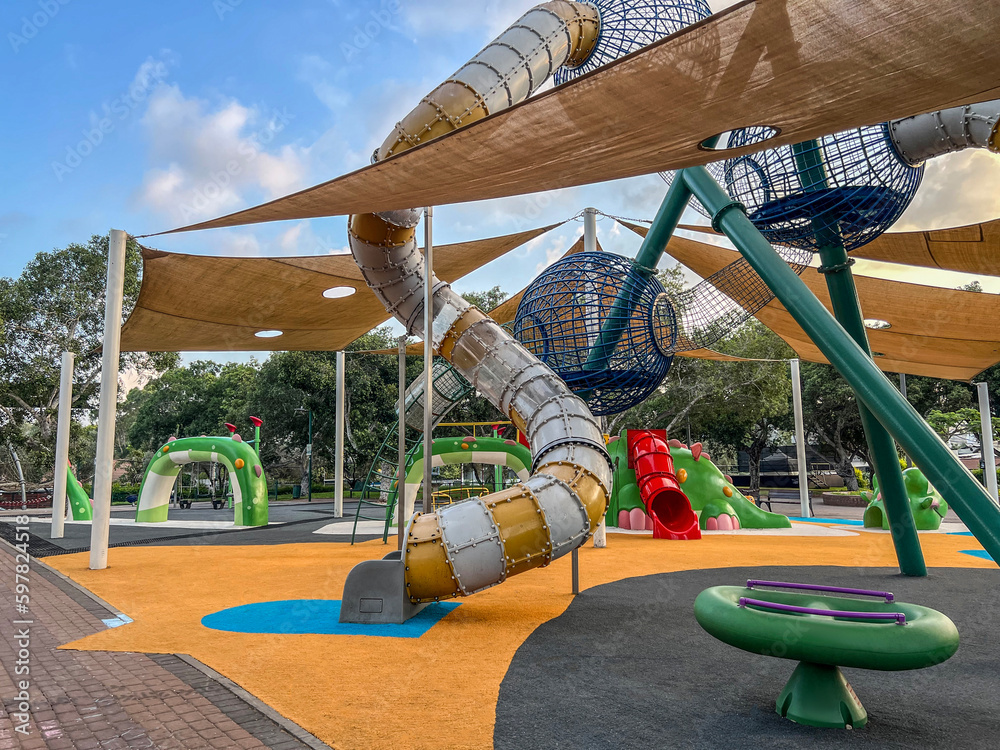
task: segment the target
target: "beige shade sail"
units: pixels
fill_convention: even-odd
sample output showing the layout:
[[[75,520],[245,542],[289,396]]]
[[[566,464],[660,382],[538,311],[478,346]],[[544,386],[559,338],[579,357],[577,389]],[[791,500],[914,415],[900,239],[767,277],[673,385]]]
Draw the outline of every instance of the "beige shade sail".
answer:
[[[761,0],[740,4],[591,73],[443,137],[319,186],[222,218],[189,226],[185,230],[466,202],[569,187],[687,167],[761,149],[759,144],[725,152],[703,150],[699,146],[705,139],[726,130],[755,125],[773,126],[781,131],[769,145],[792,144],[834,132],[927,111],[1000,97],[1000,48],[995,39],[1000,24],[1000,3],[970,0]],[[414,90],[414,104],[427,92]]]
[[[143,248],[143,279],[138,301],[121,332],[122,351],[335,351],[390,319],[383,305],[368,288],[352,256],[338,255],[274,258],[196,256]],[[450,283],[561,225],[555,224],[499,237],[436,247],[434,254],[435,273]],[[351,296],[327,299],[323,292],[339,288]],[[282,335],[267,339],[255,335],[262,331],[280,331]]]
[[[891,327],[887,329],[867,331],[876,362],[883,371],[967,381],[1000,360],[1000,295],[953,290],[863,276],[854,276],[865,319],[885,321]],[[676,236],[669,241],[667,253],[702,277],[707,277],[740,257],[735,251]],[[827,361],[781,304],[775,299],[755,316],[791,345],[802,358],[814,362]],[[801,278],[828,309],[832,309],[824,278],[815,269],[807,268]]]
[[[849,252],[852,257],[883,262],[954,271],[982,275],[1000,275],[1000,219],[981,223],[945,229],[883,233],[865,245]],[[713,235],[720,235],[709,226],[679,225],[679,229]],[[644,237],[646,228],[624,220],[618,221]]]

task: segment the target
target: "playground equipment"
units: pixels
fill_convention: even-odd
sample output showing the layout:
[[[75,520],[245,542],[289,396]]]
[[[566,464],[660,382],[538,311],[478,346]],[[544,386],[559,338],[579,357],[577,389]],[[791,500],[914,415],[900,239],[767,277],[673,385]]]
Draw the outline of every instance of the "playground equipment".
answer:
[[[746,587],[718,586],[703,590],[695,600],[694,611],[699,624],[715,638],[749,652],[800,661],[776,702],[777,713],[798,723],[827,728],[859,728],[867,724],[867,714],[839,667],[892,671],[918,669],[936,665],[949,659],[959,648],[959,634],[953,622],[941,612],[925,607],[896,601],[892,593],[809,584],[748,580]]]
[[[930,484],[918,467],[908,467],[902,474],[910,509],[917,530],[938,530],[948,511],[948,504],[940,494]],[[885,504],[876,478],[873,485],[873,495],[869,495],[869,504],[865,511],[863,518],[865,527],[889,530],[889,521],[885,509]]]
[[[420,212],[410,209],[351,216],[350,248],[368,284],[411,335],[421,335],[522,430],[533,447],[533,475],[522,487],[412,518],[404,551],[361,564],[350,573],[345,587],[341,619],[362,622],[402,621],[414,614],[421,603],[471,593],[501,582],[509,575],[547,564],[582,544],[605,513],[610,489],[611,469],[597,422],[584,404],[532,354],[436,278],[426,278],[415,238]],[[797,247],[779,254],[704,168],[689,168],[676,177],[614,302],[602,319],[581,326],[586,335],[569,338],[573,347],[588,347],[585,363],[590,372],[605,370],[625,334],[632,315],[633,288],[651,276],[691,197],[696,196],[713,215],[713,226],[731,238],[744,257],[674,304],[677,347],[694,348],[717,338],[775,296],[850,383],[867,409],[871,409],[937,484],[954,492],[953,505],[969,510],[967,522],[988,549],[1000,550],[1000,534],[993,525],[998,511],[882,375],[865,349],[866,341],[844,243],[820,240],[821,254],[838,317],[855,341],[847,340],[842,329],[795,275],[812,253]],[[378,162],[523,101],[559,68],[583,65],[596,49],[614,50],[613,34],[601,25],[602,5],[556,0],[533,9],[427,97],[397,125],[373,158]],[[887,505],[901,569],[912,576],[926,573],[915,532],[890,501]],[[887,432],[872,452],[879,475],[890,450],[896,456]],[[796,168],[805,175],[821,172],[803,146]],[[422,294],[429,287],[434,296],[426,328]],[[872,414],[862,411],[870,437],[877,432]],[[709,150],[719,144],[717,136],[702,143]]]
[[[67,464],[67,486],[66,493],[69,503],[73,520],[78,521],[88,521],[93,519],[93,506],[92,501],[75,475],[71,464]]]
[[[182,466],[193,462],[204,461],[221,462],[228,468],[234,499],[234,523],[238,526],[266,526],[268,522],[268,500],[267,485],[262,466],[255,450],[234,433],[231,437],[206,437],[172,438],[156,452],[147,466],[139,492],[135,522],[165,522],[167,518],[171,490]]]
[[[700,538],[699,530],[731,530],[743,528],[790,528],[791,524],[786,516],[762,510],[735,487],[730,478],[722,473],[697,442],[689,447],[676,440],[667,441],[663,431],[642,431],[624,430],[621,438],[614,437],[608,446],[615,467],[612,496],[606,518],[608,526],[630,529],[652,528],[655,538]],[[689,536],[676,536],[680,529],[672,531],[675,536],[658,531],[656,521],[640,490],[645,477],[640,477],[642,465],[630,458],[642,435],[659,434],[656,451],[662,451],[667,446],[672,468],[672,476],[676,478],[677,488],[687,505],[687,509],[675,498],[677,512],[665,514],[667,518],[683,517],[685,512],[700,512]],[[668,531],[675,524],[666,524]]]

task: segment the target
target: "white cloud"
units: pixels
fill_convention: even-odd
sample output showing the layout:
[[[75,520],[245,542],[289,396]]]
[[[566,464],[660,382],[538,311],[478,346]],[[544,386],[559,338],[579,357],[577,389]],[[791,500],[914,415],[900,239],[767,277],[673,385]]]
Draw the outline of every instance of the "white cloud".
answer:
[[[980,149],[964,151],[936,158],[927,163],[922,184],[913,202],[894,227],[894,231],[909,231],[953,227],[1000,218],[1000,156]]]
[[[304,186],[306,177],[305,150],[293,145],[273,145],[293,116],[286,111],[262,112],[231,99],[214,107],[204,100],[186,97],[177,85],[164,85],[154,89],[142,121],[149,142],[150,156],[155,166],[146,172],[140,195],[143,203],[174,222],[189,222],[213,217],[242,207],[255,200],[276,198]]]

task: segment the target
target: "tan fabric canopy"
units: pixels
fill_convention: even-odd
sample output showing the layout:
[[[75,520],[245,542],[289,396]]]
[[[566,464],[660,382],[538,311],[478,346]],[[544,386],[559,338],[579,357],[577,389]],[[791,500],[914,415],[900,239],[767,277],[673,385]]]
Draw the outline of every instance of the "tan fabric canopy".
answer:
[[[856,284],[865,318],[887,321],[892,327],[884,330],[869,330],[868,334],[877,364],[885,371],[959,380],[968,380],[1000,360],[1000,296],[940,288],[856,275]],[[707,277],[740,257],[735,251],[675,236],[668,244],[667,253],[701,276]],[[803,359],[816,362],[827,362],[822,354],[778,301],[774,300],[755,316],[790,344]],[[827,308],[831,308],[824,278],[810,267],[803,274],[802,279]]]
[[[852,257],[891,263],[985,275],[1000,275],[1000,218],[985,223],[935,230],[883,233],[867,244],[850,252]],[[721,234],[710,227],[687,225],[679,225],[679,229],[714,235]],[[622,224],[644,237],[647,228],[619,219]]]
[[[851,252],[851,256],[872,260],[987,275],[1000,275],[1000,219],[984,223],[946,229],[926,231],[884,233],[868,244]]]
[[[995,39],[1000,23],[1000,4],[969,0],[760,0],[742,3],[614,63],[444,137],[332,181],[264,205],[186,228],[206,228],[474,201],[594,183],[707,163],[721,154],[698,148],[704,139],[732,128],[766,124],[781,129],[771,145],[792,144],[840,130],[960,104],[1000,97],[1000,48]],[[726,157],[760,149],[760,144],[726,152]],[[413,90],[413,103],[427,92]]]
[[[199,256],[143,249],[143,281],[137,305],[123,327],[121,339],[122,351],[196,351],[339,350],[389,318],[387,311],[367,286],[351,255],[335,255],[280,258],[248,258]],[[494,238],[435,247],[435,273],[448,282],[454,281],[560,225],[553,225]],[[326,299],[323,292],[334,287],[349,287],[357,291],[349,297]],[[254,334],[266,330],[282,331],[282,336],[261,339]]]

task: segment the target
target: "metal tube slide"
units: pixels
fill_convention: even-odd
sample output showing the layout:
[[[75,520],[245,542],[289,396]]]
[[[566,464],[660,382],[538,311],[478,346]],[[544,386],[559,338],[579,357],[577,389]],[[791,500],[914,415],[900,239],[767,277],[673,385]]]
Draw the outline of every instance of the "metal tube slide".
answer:
[[[473,593],[505,581],[507,576],[545,565],[584,543],[604,517],[611,489],[611,466],[598,423],[585,406],[548,367],[539,362],[498,325],[436,278],[426,280],[433,285],[432,331],[422,331],[424,277],[414,232],[420,212],[414,209],[350,217],[351,250],[370,287],[410,334],[430,336],[433,347],[527,435],[533,448],[533,475],[518,487],[411,518],[401,562],[404,597],[413,604]],[[425,99],[396,126],[374,158],[383,159],[526,99],[562,65],[577,65],[591,54],[599,34],[598,9],[583,3],[554,0],[532,9]],[[340,618],[355,621],[400,621],[415,611],[391,600],[397,588],[376,570],[395,577],[394,559],[361,564],[348,578]]]
[[[1000,99],[927,113],[891,121],[889,125],[890,137],[900,156],[911,166],[916,166],[931,158],[972,147],[985,148],[994,152],[1000,151]]]

